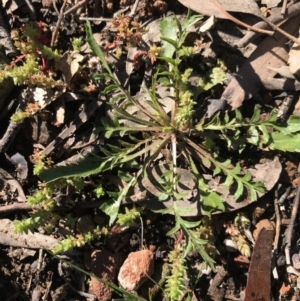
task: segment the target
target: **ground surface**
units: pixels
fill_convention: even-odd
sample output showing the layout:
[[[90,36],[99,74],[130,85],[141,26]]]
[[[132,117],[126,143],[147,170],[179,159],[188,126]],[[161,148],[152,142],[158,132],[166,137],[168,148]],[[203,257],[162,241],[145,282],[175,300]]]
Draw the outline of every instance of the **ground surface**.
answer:
[[[162,292],[168,272],[166,265],[168,254],[186,241],[184,233],[180,230],[170,236],[165,235],[175,226],[174,215],[154,213],[151,209],[158,209],[162,202],[149,201],[145,196],[148,192],[157,197],[157,188],[148,178],[136,186],[131,198],[122,203],[135,202],[145,208],[142,213],[143,228],[139,219],[129,228],[116,225],[108,226],[108,217],[99,208],[107,199],[108,195],[96,197],[93,191],[98,183],[104,183],[108,191],[124,187],[124,179],[117,178],[118,173],[106,172],[86,178],[84,189],[79,189],[73,181],[55,192],[53,198],[57,215],[47,217],[45,224],[33,228],[31,232],[16,234],[12,222],[33,216],[38,210],[26,204],[26,197],[43,187],[42,180],[33,172],[33,163],[42,152],[53,164],[74,164],[90,154],[101,154],[106,144],[118,141],[114,136],[109,140],[94,131],[101,125],[101,117],[111,115],[103,90],[106,84],[92,76],[103,72],[103,67],[92,52],[86,41],[85,18],[101,18],[91,21],[94,38],[105,54],[107,61],[117,75],[120,82],[134,96],[140,91],[142,83],[150,83],[155,70],[156,58],[147,54],[148,48],[140,44],[135,48],[128,44],[121,32],[110,20],[133,12],[133,19],[149,28],[140,31],[146,44],[160,46],[159,19],[175,13],[184,25],[188,5],[199,13],[204,11],[197,6],[197,1],[140,0],[64,1],[3,1],[0,13],[0,44],[4,45],[0,59],[0,65],[6,74],[15,66],[22,66],[31,55],[38,65],[28,79],[21,76],[28,71],[23,69],[12,78],[6,78],[0,85],[0,190],[0,301],[43,300],[93,300],[96,294],[100,301],[122,298],[87,275],[71,267],[68,262],[76,266],[136,293],[143,300],[149,300],[149,290],[153,300],[244,300],[299,300],[299,218],[297,214],[299,175],[299,141],[295,141],[294,151],[269,152],[267,148],[257,152],[251,147],[236,155],[235,161],[254,172],[253,176],[264,183],[267,189],[254,204],[247,196],[237,204],[218,181],[208,180],[211,187],[224,196],[225,212],[218,212],[209,218],[201,218],[206,209],[199,208],[189,200],[195,193],[190,171],[183,162],[179,171],[183,185],[182,191],[187,195],[182,207],[191,206],[189,221],[201,220],[202,226],[198,236],[210,242],[206,251],[215,261],[215,271],[207,266],[197,252],[188,252],[186,258],[185,286],[181,297],[173,298]],[[233,16],[252,26],[261,20],[250,6],[242,9],[233,1],[223,1],[224,10],[220,10],[214,1],[207,1],[213,8],[209,14],[218,17],[213,21],[206,16],[190,30],[185,45],[198,47],[197,57],[184,63],[189,67],[196,65],[190,80],[191,86],[218,65],[226,76],[198,96],[194,117],[195,121],[204,116],[209,118],[221,108],[213,101],[223,99],[230,109],[240,108],[246,118],[250,118],[255,104],[261,108],[261,119],[267,119],[272,109],[276,109],[278,118],[287,120],[291,114],[299,116],[298,47],[291,48],[294,43],[277,32],[273,38],[263,34],[247,42],[247,29],[238,26],[225,12],[230,10]],[[282,2],[265,0],[266,4],[258,3],[265,16],[276,22],[286,16],[284,30],[296,37],[300,23],[298,19],[292,19],[300,10],[297,2],[290,5],[285,15],[280,13]],[[108,228],[108,233],[61,256],[62,261],[48,253],[63,238],[93,231],[96,226]],[[171,154],[165,149],[152,165],[160,168],[150,172],[154,178],[159,178],[166,169],[165,164]],[[28,114],[24,121],[17,125],[9,120],[21,108]],[[58,51],[60,59],[51,59],[41,51],[41,44]],[[24,30],[26,24],[34,24],[34,34],[29,39]],[[220,147],[225,157],[232,151],[223,143]],[[125,163],[121,168],[124,173],[132,171]],[[242,217],[247,219],[247,226],[238,224]],[[83,40],[76,50],[74,38]],[[26,102],[27,98],[32,99],[30,107]],[[17,152],[21,158],[13,157]],[[10,39],[15,36],[16,44]]]

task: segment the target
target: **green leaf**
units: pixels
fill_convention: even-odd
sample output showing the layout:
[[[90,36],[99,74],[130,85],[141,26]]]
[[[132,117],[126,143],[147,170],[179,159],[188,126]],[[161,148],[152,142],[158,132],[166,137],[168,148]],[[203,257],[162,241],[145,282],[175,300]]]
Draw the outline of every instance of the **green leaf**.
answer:
[[[108,86],[103,90],[103,94],[106,94],[112,91],[116,91],[119,87],[118,85],[113,84]]]
[[[47,170],[42,171],[39,176],[42,180],[47,182],[51,182],[58,179],[63,178],[78,177],[76,176],[82,177],[91,176],[89,175],[95,174],[101,171],[100,165],[101,161],[101,158],[97,157],[86,157],[80,162],[79,163],[70,165],[54,167]]]
[[[223,211],[225,210],[224,201],[221,196],[214,192],[207,191],[209,192],[200,191],[200,194],[203,200],[203,204],[202,206],[205,212],[209,215],[214,211],[217,210]]]
[[[250,191],[251,200],[254,201],[256,201],[258,196],[257,195],[257,191],[255,189],[251,188]]]
[[[119,211],[120,206],[122,201],[127,195],[129,190],[132,186],[135,183],[136,179],[134,176],[129,183],[126,186],[119,194],[118,198],[117,199],[113,198],[113,199],[105,203],[100,206],[100,209],[104,212],[110,217],[109,223],[110,227],[116,219]]]
[[[176,209],[175,217],[178,222],[182,226],[186,227],[188,229],[197,227],[202,222],[200,221],[193,221],[195,222],[185,220],[180,217],[177,213],[178,213]],[[181,207],[180,209],[182,209]],[[175,212],[175,209],[174,210]]]
[[[229,175],[228,175],[223,185],[226,187],[230,187],[230,186],[233,182],[233,177]]]
[[[236,174],[240,174],[241,170],[241,167],[239,163],[238,162],[232,171],[232,173]]]
[[[161,19],[160,24],[161,43],[163,47],[163,49],[162,56],[172,58],[177,47],[177,41],[176,43],[177,35],[177,28],[175,19],[173,16],[169,16],[169,17]]]
[[[184,23],[182,27],[183,32],[184,31],[188,29],[196,23],[203,19],[203,16],[201,15],[192,15],[194,16],[187,17],[187,18]]]
[[[87,21],[85,26],[86,30],[87,37],[87,41],[92,51],[98,56],[107,72],[112,76],[113,76],[113,74],[108,64],[107,63],[105,56],[103,52],[98,45],[95,40],[92,33],[91,25],[89,21]]]
[[[282,127],[281,132],[282,132],[286,134],[290,134],[298,132],[300,132],[300,116],[293,115],[288,119],[287,124],[287,126],[286,127]]]
[[[176,61],[174,59],[167,57],[158,57],[159,60],[162,60],[174,66],[176,65]]]
[[[213,176],[215,176],[221,173],[221,168],[220,167],[216,167],[213,172]]]
[[[176,223],[175,227],[173,228],[169,231],[168,231],[166,235],[169,236],[174,234],[180,230],[181,226],[179,223]]]
[[[250,120],[250,123],[256,123],[260,121],[260,111],[257,106],[255,106],[253,115],[252,116]]]
[[[271,138],[272,140],[269,146],[271,149],[275,149],[283,151],[296,152],[300,152],[300,133],[291,135],[287,135],[283,133],[276,132],[271,134]]]
[[[169,195],[165,193],[161,193],[158,198],[160,201],[164,201],[168,199],[169,197]]]
[[[240,181],[237,182],[238,185],[236,190],[234,194],[234,199],[237,200],[242,196],[244,190],[244,186],[242,182]]]

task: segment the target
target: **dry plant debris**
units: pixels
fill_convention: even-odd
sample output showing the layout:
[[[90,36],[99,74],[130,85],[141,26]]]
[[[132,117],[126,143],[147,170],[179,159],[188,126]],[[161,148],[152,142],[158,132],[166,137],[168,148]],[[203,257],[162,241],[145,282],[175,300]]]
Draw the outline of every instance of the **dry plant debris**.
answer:
[[[299,213],[300,116],[299,111],[299,21],[300,5],[298,1],[171,0],[35,1],[3,1],[0,10],[0,195],[0,250],[1,256],[0,283],[6,289],[1,300],[108,300],[221,300],[297,300],[300,287]]]

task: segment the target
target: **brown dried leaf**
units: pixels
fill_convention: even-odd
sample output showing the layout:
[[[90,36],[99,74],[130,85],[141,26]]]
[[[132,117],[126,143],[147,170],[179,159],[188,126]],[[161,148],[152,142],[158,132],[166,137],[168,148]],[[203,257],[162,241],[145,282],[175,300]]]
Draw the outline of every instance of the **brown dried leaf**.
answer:
[[[289,53],[288,63],[290,72],[298,79],[300,78],[300,46],[296,44],[294,44],[291,49]]]
[[[249,99],[263,87],[262,82],[275,76],[277,72],[267,67],[277,68],[286,65],[288,54],[285,48],[286,38],[279,34],[275,34],[274,37],[268,37],[262,42],[248,59],[244,63],[235,77],[233,77],[231,81],[223,93],[221,98],[226,99],[233,109],[240,107],[245,99]],[[299,20],[292,17],[283,27],[284,30],[291,34],[296,32],[299,25]]]
[[[220,4],[226,11],[235,12],[239,12],[252,14],[261,17],[261,12],[255,1],[251,0],[246,0],[242,1],[236,0],[179,0],[183,5],[199,13],[205,15],[214,16],[218,18],[228,19],[228,15],[226,15],[220,8]]]
[[[261,300],[270,301],[271,299],[271,269],[272,247],[273,239],[275,230],[270,229],[262,228],[258,236],[253,252],[250,264],[249,273],[246,290],[245,297],[245,301]]]
[[[162,209],[171,206],[173,200],[170,198],[163,202],[156,199],[164,192],[163,186],[159,186],[157,180],[162,176],[165,171],[169,170],[170,167],[166,163],[147,168],[147,176],[137,183],[131,196],[122,202],[125,203],[137,202],[141,205],[152,210]],[[207,214],[199,205],[200,203],[200,196],[198,193],[195,183],[195,179],[192,173],[188,170],[180,168],[177,168],[177,173],[180,174],[180,179],[178,185],[178,192],[186,195],[180,200],[176,201],[177,206],[183,208],[192,210],[182,215],[191,216],[197,216]],[[269,160],[255,165],[255,168],[249,168],[248,171],[252,174],[254,181],[260,181],[264,183],[267,191],[271,190],[277,182],[282,170],[282,166],[276,157],[273,161]],[[224,200],[226,200],[225,207],[225,211],[230,211],[240,209],[252,203],[251,195],[244,196],[246,197],[238,202],[236,202],[230,191],[209,175],[204,175],[204,177],[211,189],[221,195]],[[116,179],[113,182],[121,188],[125,186]],[[259,193],[259,197],[263,196],[264,193]],[[213,212],[217,214],[222,212]]]

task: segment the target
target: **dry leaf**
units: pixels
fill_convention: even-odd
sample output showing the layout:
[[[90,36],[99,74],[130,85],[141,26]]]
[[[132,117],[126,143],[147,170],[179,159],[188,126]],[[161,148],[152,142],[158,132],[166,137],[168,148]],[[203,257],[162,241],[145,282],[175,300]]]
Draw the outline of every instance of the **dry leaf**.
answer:
[[[14,178],[7,172],[1,168],[0,169],[0,199],[3,201],[8,202],[15,201],[23,203],[27,202],[26,201],[26,197],[22,188],[22,187],[18,181]]]
[[[270,8],[277,7],[277,5],[282,1],[280,0],[262,0],[262,2],[260,2],[268,7],[266,8]]]
[[[56,116],[56,121],[58,125],[60,125],[64,124],[65,114],[65,102],[63,98],[60,98],[59,100],[55,102]]]
[[[228,19],[228,17],[220,8],[220,4],[226,11],[235,12],[239,12],[252,14],[261,17],[261,12],[258,6],[255,1],[251,0],[246,0],[242,1],[238,0],[179,0],[183,5],[199,13],[205,15],[214,16],[218,18]]]
[[[61,95],[62,95],[63,91],[56,91],[48,89],[47,90],[42,88],[36,87],[31,89],[33,100],[37,103],[38,103],[40,110],[45,108],[48,105],[55,100]]]
[[[282,66],[279,68],[275,68],[268,66],[268,68],[276,72],[278,72],[276,73],[282,76],[282,77],[291,79],[295,79],[295,78],[291,72],[289,66],[285,65],[286,66]]]
[[[73,77],[77,72],[79,68],[79,64],[83,59],[85,57],[77,53],[72,54],[68,51],[63,54],[63,55],[60,60],[56,63],[56,68],[62,72],[65,78],[66,82],[69,86]]]
[[[268,37],[262,42],[248,59],[244,63],[237,74],[233,78],[223,93],[221,98],[226,99],[232,108],[235,109],[241,106],[244,100],[250,98],[261,89],[263,88],[262,82],[273,77],[278,73],[267,67],[277,68],[286,65],[288,54],[285,48],[286,38],[277,33],[272,37]],[[283,27],[283,29],[293,35],[298,30],[300,19],[291,18]]]
[[[212,27],[215,23],[215,18],[216,17],[212,16],[210,17],[200,26],[199,31],[203,33],[211,29]]]
[[[126,203],[136,202],[143,206],[152,210],[162,209],[171,206],[173,200],[170,198],[163,202],[157,200],[163,190],[163,186],[159,187],[156,180],[161,177],[164,172],[170,168],[166,163],[147,168],[147,176],[137,183],[131,196],[122,201]],[[189,209],[191,210],[181,215],[186,216],[194,216],[205,215],[206,211],[201,208],[200,196],[197,191],[193,174],[189,170],[178,168],[177,171],[180,176],[179,184],[178,185],[179,193],[184,193],[184,197],[176,202],[177,206],[181,208]],[[260,181],[264,183],[267,191],[271,190],[277,182],[282,170],[282,166],[276,157],[273,161],[269,160],[255,165],[255,168],[249,168],[248,171],[252,174],[254,181]],[[204,175],[204,177],[211,189],[221,195],[225,201],[225,211],[230,211],[242,208],[252,203],[251,195],[249,195],[237,203],[230,191],[209,175]],[[124,184],[116,179],[113,180],[115,184],[122,188]],[[258,193],[259,197],[263,196],[265,193]],[[220,212],[214,212],[213,214],[218,213],[222,213]]]
[[[291,49],[289,53],[288,63],[290,72],[298,79],[300,78],[300,46],[296,44],[294,44]]]

